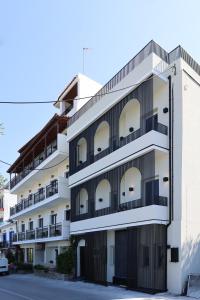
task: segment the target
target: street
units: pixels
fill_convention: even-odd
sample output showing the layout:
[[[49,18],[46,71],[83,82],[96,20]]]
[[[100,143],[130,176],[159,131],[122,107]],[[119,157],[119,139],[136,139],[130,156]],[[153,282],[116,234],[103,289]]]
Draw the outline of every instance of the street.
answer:
[[[0,300],[22,300],[20,299],[29,300],[101,300],[131,300],[135,299],[139,300],[146,299],[160,300],[177,299],[185,300],[185,297],[174,297],[167,294],[151,295],[146,294],[138,292],[131,291],[121,288],[111,286],[107,287],[102,286],[88,283],[80,282],[71,282],[47,279],[37,277],[31,274],[32,275],[18,275],[0,276]]]

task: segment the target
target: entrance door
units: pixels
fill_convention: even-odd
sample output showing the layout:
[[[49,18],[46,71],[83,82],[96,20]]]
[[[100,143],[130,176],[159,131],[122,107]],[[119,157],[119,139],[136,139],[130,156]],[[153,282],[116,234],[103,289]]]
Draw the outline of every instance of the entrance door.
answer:
[[[80,249],[80,277],[84,278],[85,276],[85,246],[81,246]]]

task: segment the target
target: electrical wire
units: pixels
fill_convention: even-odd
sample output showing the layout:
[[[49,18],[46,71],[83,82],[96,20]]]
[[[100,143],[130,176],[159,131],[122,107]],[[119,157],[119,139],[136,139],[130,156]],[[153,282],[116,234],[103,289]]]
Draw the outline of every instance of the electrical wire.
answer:
[[[79,100],[90,99],[96,96],[98,96],[100,97],[105,95],[114,93],[125,90],[132,87],[137,86],[154,78],[160,75],[174,67],[175,66],[172,66],[162,72],[155,74],[152,76],[139,82],[122,88],[107,92],[103,93],[98,92],[97,94],[91,96],[79,97],[75,99],[71,98],[66,98],[64,101],[78,101]],[[16,105],[41,104],[48,104],[62,102],[64,100],[49,100],[47,101],[0,101],[0,104],[9,104]]]
[[[68,156],[63,159],[63,160],[56,164],[52,166],[44,168],[37,168],[31,169],[27,169],[27,171],[32,171],[36,170],[41,171],[50,169],[55,167],[59,165],[67,159],[70,157]],[[10,166],[12,166],[12,164],[4,161],[2,160],[0,160],[0,163]]]
[[[101,94],[98,95],[98,92],[96,95],[92,96],[80,97],[81,98],[71,99],[65,99],[65,101],[74,100],[79,100],[84,99],[91,98],[95,96],[102,96],[108,94],[110,94],[127,89],[131,87],[137,86],[152,79],[157,76],[162,74],[168,70],[169,70],[172,68],[174,68],[174,66],[172,66],[170,67],[164,71],[154,75],[135,84],[130,85],[120,89],[115,90]],[[7,101],[0,101],[0,104],[42,104],[49,103],[62,102],[62,100],[59,100],[55,101],[32,101],[28,102],[22,101],[17,102]],[[49,169],[53,168],[57,166],[66,160],[69,157],[67,157],[57,164],[55,165],[50,167],[37,169],[37,168],[30,170],[31,171],[36,170],[40,171]],[[10,166],[13,165],[9,163],[2,160],[0,160],[0,162],[6,165]]]

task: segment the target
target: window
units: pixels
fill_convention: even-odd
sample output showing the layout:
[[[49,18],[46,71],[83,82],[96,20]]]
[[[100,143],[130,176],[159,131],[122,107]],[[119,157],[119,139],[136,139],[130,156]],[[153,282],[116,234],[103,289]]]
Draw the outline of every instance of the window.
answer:
[[[27,251],[27,263],[33,263],[33,248],[28,248],[26,249]]]
[[[66,210],[65,213],[65,220],[68,221],[70,220],[70,210]]]
[[[51,225],[55,225],[56,224],[57,214],[52,214],[51,217]]]
[[[25,232],[25,224],[23,224],[25,223],[21,224],[21,232]]]
[[[29,224],[29,230],[33,230],[33,221],[30,221]]]
[[[39,228],[43,228],[43,218],[39,218],[38,221],[38,226]]]

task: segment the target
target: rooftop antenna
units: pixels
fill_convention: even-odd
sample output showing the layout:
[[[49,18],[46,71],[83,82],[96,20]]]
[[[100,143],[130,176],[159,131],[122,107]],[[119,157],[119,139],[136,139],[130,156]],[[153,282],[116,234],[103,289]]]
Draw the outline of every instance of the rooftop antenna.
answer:
[[[84,46],[83,51],[83,75],[85,72],[85,52],[89,50],[91,50],[91,48],[85,48]]]

